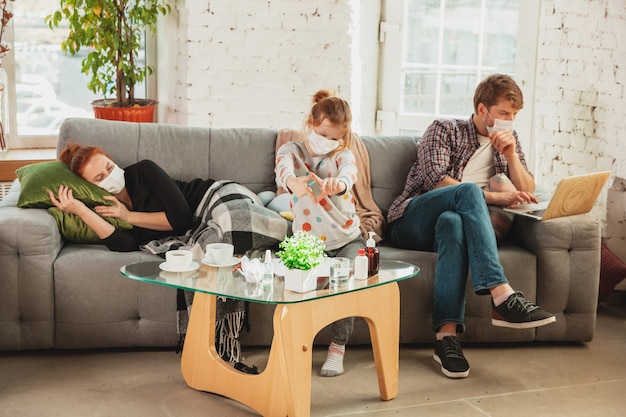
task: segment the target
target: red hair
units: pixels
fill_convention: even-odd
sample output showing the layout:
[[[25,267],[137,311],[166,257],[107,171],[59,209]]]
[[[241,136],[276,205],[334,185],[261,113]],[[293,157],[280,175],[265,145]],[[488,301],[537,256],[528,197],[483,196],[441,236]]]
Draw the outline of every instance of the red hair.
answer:
[[[101,154],[109,158],[109,156],[102,148],[94,146],[86,146],[69,142],[68,142],[65,147],[61,152],[59,156],[59,160],[67,164],[72,172],[82,177],[82,175],[84,168],[89,162],[94,155]]]

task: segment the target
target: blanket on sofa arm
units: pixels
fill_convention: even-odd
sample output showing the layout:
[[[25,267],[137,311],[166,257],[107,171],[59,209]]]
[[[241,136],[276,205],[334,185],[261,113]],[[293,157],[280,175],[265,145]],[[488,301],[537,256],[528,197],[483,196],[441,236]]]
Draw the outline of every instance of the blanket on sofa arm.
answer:
[[[182,236],[175,236],[149,242],[140,249],[163,257],[167,251],[177,249],[183,246],[205,248],[207,244],[219,242],[233,243],[236,254],[248,254],[252,251],[263,251],[268,248],[276,247],[285,237],[291,234],[291,223],[272,210],[265,207],[257,195],[243,185],[230,181],[216,181],[206,192],[194,214],[194,227]],[[241,351],[238,339],[240,330],[244,327],[246,306],[244,302],[222,297],[216,312],[216,349],[224,359],[234,362],[240,362]],[[183,343],[193,300],[193,292],[179,290],[177,297],[177,316],[178,332]]]

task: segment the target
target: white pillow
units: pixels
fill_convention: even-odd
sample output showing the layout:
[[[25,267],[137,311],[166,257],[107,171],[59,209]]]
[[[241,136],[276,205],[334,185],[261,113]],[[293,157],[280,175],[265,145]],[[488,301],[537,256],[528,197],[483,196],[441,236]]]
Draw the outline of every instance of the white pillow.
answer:
[[[276,197],[276,193],[273,191],[262,191],[257,194],[257,195],[261,201],[262,201],[263,205],[267,207],[270,202]]]
[[[291,197],[289,193],[283,193],[273,198],[271,202],[267,205],[267,209],[268,208],[279,213],[282,212],[291,212],[290,203],[290,197]]]

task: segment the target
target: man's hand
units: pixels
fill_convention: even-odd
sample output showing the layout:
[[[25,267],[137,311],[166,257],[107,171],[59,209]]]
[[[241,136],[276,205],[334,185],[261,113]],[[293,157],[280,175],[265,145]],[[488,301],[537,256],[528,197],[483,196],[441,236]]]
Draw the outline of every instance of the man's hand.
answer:
[[[502,154],[508,159],[511,157],[516,156],[516,142],[512,132],[508,131],[501,131],[491,134],[489,134],[489,138],[493,147]]]
[[[499,192],[485,191],[486,198],[487,204],[499,206],[504,207],[510,207],[515,206],[519,204],[532,203],[538,203],[537,197],[533,194],[528,192],[520,191],[513,191]]]

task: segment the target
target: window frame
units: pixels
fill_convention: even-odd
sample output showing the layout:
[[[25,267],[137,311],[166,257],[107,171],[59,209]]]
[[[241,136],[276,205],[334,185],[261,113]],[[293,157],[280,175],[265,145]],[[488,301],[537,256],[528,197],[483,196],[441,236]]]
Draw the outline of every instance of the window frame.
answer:
[[[17,135],[17,109],[16,68],[15,51],[11,50],[0,61],[2,67],[6,71],[8,80],[7,92],[8,96],[8,108],[7,112],[8,120],[8,130],[5,122],[5,137],[8,149],[20,150],[29,149],[45,149],[56,148],[58,137],[56,134],[46,135]],[[145,43],[144,47],[145,51],[146,65],[154,67],[154,73],[145,79],[146,97],[156,97],[157,93],[157,82],[156,78],[157,68],[157,36],[149,31],[145,32]],[[6,41],[12,45],[15,45],[15,35],[14,31],[15,23],[15,16],[12,22],[5,30],[4,34]],[[87,89],[86,84],[82,84],[82,88]],[[59,52],[62,48],[59,44]]]
[[[419,136],[435,119],[447,117],[437,114],[414,114],[402,112],[402,66],[406,43],[404,39],[405,29],[404,27],[408,0],[385,0],[381,15],[380,34],[380,53],[378,93],[379,105],[376,117],[376,135],[396,135],[407,132]],[[524,108],[518,115],[515,125],[531,171],[534,170],[535,157],[534,134],[534,93],[537,47],[540,11],[540,0],[520,0],[515,69],[512,75],[522,90],[524,97]],[[468,108],[463,118],[469,117],[474,109]],[[486,0],[482,0],[481,5],[485,8]]]

